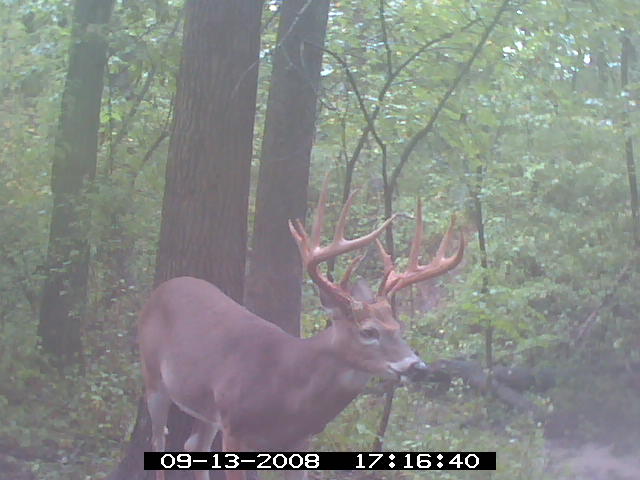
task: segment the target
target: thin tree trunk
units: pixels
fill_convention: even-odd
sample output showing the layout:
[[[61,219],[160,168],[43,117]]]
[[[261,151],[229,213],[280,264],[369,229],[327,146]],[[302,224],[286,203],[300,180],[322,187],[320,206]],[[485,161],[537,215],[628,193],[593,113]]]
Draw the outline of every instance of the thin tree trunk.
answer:
[[[61,366],[79,362],[82,353],[81,338],[83,312],[85,308],[89,259],[88,233],[90,212],[85,195],[95,176],[97,159],[98,134],[104,72],[107,58],[107,39],[105,27],[109,20],[114,2],[110,0],[77,0],[74,8],[69,63],[62,101],[62,107],[52,166],[52,181],[53,205],[48,247],[46,276],[41,304],[38,332],[42,340],[43,349],[54,356],[54,361]]]
[[[280,326],[291,334],[299,335],[302,272],[298,252],[290,234],[287,222],[293,218],[305,219],[310,158],[315,131],[316,107],[323,53],[319,47],[324,44],[330,0],[288,0],[281,5],[277,47],[275,53],[266,116],[258,185],[252,250],[245,303],[254,313]]]
[[[485,298],[488,293],[489,278],[488,277],[488,260],[487,245],[485,233],[485,226],[482,200],[485,169],[481,158],[478,158],[479,164],[476,169],[476,186],[470,189],[473,204],[476,227],[478,234],[478,244],[480,252],[480,262],[483,270],[482,277],[482,283],[480,291],[481,298]],[[491,381],[491,374],[493,367],[493,339],[494,327],[490,318],[485,325],[485,366],[489,373],[488,381]]]
[[[630,194],[630,198],[632,222],[634,247],[640,248],[640,212],[636,168],[635,164],[633,139],[626,133],[625,144],[625,155]],[[622,41],[621,70],[621,86],[623,91],[626,90],[629,79],[629,65],[632,47],[629,37],[625,34]],[[623,113],[623,120],[625,128],[628,128],[629,121],[629,117],[626,106]]]
[[[238,302],[242,301],[245,265],[250,169],[257,85],[259,41],[262,0],[189,0],[186,7],[183,50],[170,144],[155,281],[156,285],[175,276],[190,275],[210,281]],[[146,407],[141,400],[135,428],[125,457],[119,466],[108,478],[112,480],[151,480],[155,473],[142,471],[143,452],[150,449],[150,421]],[[167,444],[167,451],[182,450],[193,420],[174,407],[169,414]],[[165,472],[168,480],[193,478],[191,472]]]

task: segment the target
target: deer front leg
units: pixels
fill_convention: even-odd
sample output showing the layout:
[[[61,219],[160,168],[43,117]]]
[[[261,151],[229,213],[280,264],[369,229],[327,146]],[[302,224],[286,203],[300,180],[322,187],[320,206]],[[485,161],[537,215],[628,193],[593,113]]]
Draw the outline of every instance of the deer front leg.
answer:
[[[167,432],[166,427],[168,413],[171,403],[171,401],[167,394],[161,389],[154,391],[149,391],[146,396],[147,407],[150,415],[152,426],[152,434],[151,441],[152,449],[156,452],[164,452],[165,448],[165,437]],[[155,476],[156,480],[165,480],[164,470],[157,470]]]
[[[308,475],[306,470],[285,470],[284,473],[284,480],[307,480]],[[310,443],[308,438],[299,442],[290,449],[290,451],[305,452],[308,448]]]
[[[284,479],[287,480],[307,480],[308,478],[307,471],[301,470],[288,470],[284,471]]]
[[[233,435],[225,428],[223,431],[223,452],[237,452],[248,451],[244,444],[238,439],[233,437]],[[248,471],[234,470],[226,470],[225,474],[226,480],[250,480],[247,475]]]
[[[194,419],[194,422],[191,435],[184,444],[184,449],[189,452],[200,451],[210,451],[213,440],[219,429],[219,425],[196,419]],[[198,470],[194,471],[194,480],[209,480],[210,478],[209,471],[203,470]]]

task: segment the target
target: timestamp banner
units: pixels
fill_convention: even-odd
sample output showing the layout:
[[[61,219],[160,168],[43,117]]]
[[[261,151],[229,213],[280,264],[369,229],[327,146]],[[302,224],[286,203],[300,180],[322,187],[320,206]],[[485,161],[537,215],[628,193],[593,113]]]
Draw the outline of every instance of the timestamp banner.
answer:
[[[144,452],[144,470],[231,470],[235,469],[242,470],[496,470],[496,452],[319,452],[223,452]]]

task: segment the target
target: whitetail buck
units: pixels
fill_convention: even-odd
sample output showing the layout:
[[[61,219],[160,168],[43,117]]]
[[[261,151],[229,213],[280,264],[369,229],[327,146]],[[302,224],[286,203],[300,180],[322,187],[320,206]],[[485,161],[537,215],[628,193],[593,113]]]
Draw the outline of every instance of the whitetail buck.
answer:
[[[359,394],[372,376],[397,378],[427,367],[403,340],[401,324],[394,318],[390,301],[395,292],[414,283],[443,274],[457,265],[463,257],[464,243],[462,237],[453,257],[445,256],[453,235],[454,220],[444,237],[434,260],[427,265],[419,265],[422,224],[421,206],[417,210],[417,225],[406,272],[399,273],[377,238],[392,219],[367,235],[351,240],[344,239],[344,231],[353,196],[349,197],[340,215],[332,243],[320,247],[323,226],[328,183],[325,179],[311,235],[307,235],[299,219],[289,224],[308,274],[319,289],[333,317],[332,325],[314,337],[302,339],[291,336],[273,324],[251,313],[208,282],[190,277],[174,278],[159,286],[152,294],[141,314],[139,336],[147,403],[152,422],[152,448],[164,452],[167,416],[171,402],[195,419],[193,432],[183,447],[188,451],[208,451],[217,430],[222,429],[224,451],[301,451],[310,436],[319,432]],[[385,274],[376,299],[369,304],[351,296],[347,283],[362,257],[356,258],[348,268],[342,281],[336,284],[320,271],[319,265],[342,254],[366,247],[376,240],[384,262]],[[245,480],[245,472],[226,471],[227,480]],[[304,472],[289,470],[287,478],[304,478]],[[196,480],[208,480],[208,471],[197,471]],[[157,471],[156,480],[164,480],[164,472]]]

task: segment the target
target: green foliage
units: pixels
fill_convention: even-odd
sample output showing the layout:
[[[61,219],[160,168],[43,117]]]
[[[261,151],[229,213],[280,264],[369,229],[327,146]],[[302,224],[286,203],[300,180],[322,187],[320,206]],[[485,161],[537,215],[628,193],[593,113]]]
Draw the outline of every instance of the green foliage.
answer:
[[[50,178],[53,138],[58,119],[67,58],[72,2],[43,0],[24,2],[0,1],[0,19],[2,40],[0,77],[2,137],[0,149],[0,275],[0,331],[3,340],[0,346],[0,416],[6,420],[0,428],[0,442],[4,453],[20,459],[16,472],[34,471],[38,478],[90,479],[111,468],[134,421],[136,400],[141,390],[133,328],[142,293],[150,285],[153,272],[167,141],[156,141],[167,128],[175,73],[179,63],[180,7],[176,2],[146,1],[117,6],[110,28],[110,55],[103,99],[98,178],[88,203],[92,206],[90,307],[84,327],[84,372],[72,371],[62,375],[50,370],[47,359],[41,357],[35,336],[51,205]]]
[[[553,412],[579,416],[578,438],[600,440],[612,420],[620,439],[637,439],[638,424],[624,420],[638,417],[633,369],[640,361],[639,276],[633,244],[624,143],[626,135],[637,141],[639,74],[638,59],[632,60],[628,90],[620,91],[621,34],[628,33],[636,49],[640,3],[634,0],[587,2],[551,0],[512,3],[438,117],[431,133],[419,143],[402,171],[393,201],[395,210],[412,216],[417,197],[425,198],[426,251],[433,253],[451,214],[458,212],[469,245],[463,267],[437,284],[446,290],[436,310],[411,316],[408,297],[399,298],[412,344],[427,361],[462,356],[484,361],[486,328],[492,328],[495,363],[555,369],[558,384],[550,392],[525,394]],[[98,177],[90,195],[92,256],[89,311],[84,326],[85,372],[53,373],[39,351],[35,333],[50,214],[50,160],[65,73],[72,3],[58,0],[0,1],[0,123],[0,418],[0,446],[28,460],[23,469],[36,471],[38,478],[94,478],[111,469],[130,430],[140,385],[134,336],[135,317],[152,283],[160,217],[170,115],[180,51],[181,1],[118,2],[110,27],[110,51],[102,112]],[[377,107],[375,131],[386,146],[390,172],[410,138],[423,128],[495,13],[497,2],[423,1],[385,1],[386,46],[376,2],[334,2],[326,46],[348,65],[370,119]],[[498,449],[500,468],[493,478],[545,479],[548,455],[541,426],[456,382],[446,394],[398,389],[384,444],[387,449]],[[336,219],[346,166],[366,124],[351,82],[336,59],[326,55],[310,194],[312,202],[326,170],[334,169],[329,222]],[[369,394],[355,401],[315,442],[324,450],[369,449],[374,441],[383,405],[380,397]],[[354,208],[351,235],[368,229],[383,218],[381,148],[370,134],[355,165],[354,184],[365,186]],[[271,21],[264,30],[257,133],[262,119],[277,21]],[[305,284],[305,332],[312,333],[324,327],[326,319],[309,284]],[[414,222],[401,217],[393,225],[399,266],[405,263]],[[399,74],[380,98],[390,67],[395,68],[428,42],[449,32],[454,34],[425,50]],[[476,207],[482,206],[488,268],[481,267]],[[382,268],[372,254],[359,270],[373,285]],[[267,2],[266,21],[278,2]],[[425,478],[406,472],[404,479]]]

